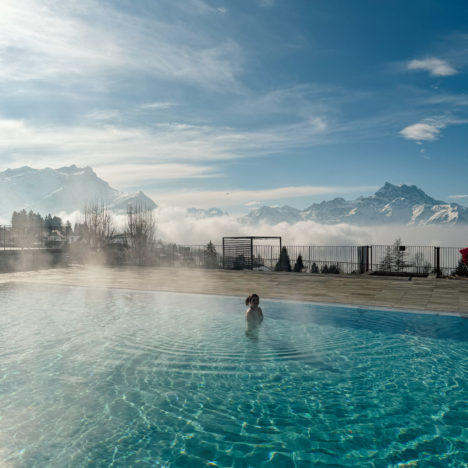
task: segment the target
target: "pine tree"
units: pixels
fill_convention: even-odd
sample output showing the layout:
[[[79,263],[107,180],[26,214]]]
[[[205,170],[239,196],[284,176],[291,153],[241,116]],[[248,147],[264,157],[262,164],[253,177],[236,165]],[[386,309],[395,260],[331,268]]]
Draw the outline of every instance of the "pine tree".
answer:
[[[12,215],[12,234],[15,241],[15,245],[18,247],[25,247],[29,246],[28,235],[28,217],[26,212],[24,209],[19,212],[14,211]]]
[[[206,268],[217,268],[218,266],[217,252],[215,247],[211,240],[210,240],[208,244],[206,246],[204,252],[204,264]]]
[[[287,250],[286,247],[282,247],[279,259],[275,267],[275,271],[286,271],[291,272],[291,267],[289,255]]]

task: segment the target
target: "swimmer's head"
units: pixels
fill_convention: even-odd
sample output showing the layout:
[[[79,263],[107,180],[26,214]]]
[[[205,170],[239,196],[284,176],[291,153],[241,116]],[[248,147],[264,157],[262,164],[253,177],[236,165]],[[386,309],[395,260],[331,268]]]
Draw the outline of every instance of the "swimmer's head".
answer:
[[[255,294],[252,294],[245,299],[245,303],[247,306],[250,305],[258,306],[260,300],[258,295],[254,293]]]

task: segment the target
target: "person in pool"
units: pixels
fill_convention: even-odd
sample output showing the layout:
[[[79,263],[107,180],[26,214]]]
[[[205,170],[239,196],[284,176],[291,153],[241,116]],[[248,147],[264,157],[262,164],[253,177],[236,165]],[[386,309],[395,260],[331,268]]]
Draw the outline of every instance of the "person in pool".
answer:
[[[260,299],[257,294],[252,294],[246,298],[245,303],[248,308],[246,312],[246,318],[247,328],[246,333],[250,332],[257,328],[263,320],[263,315],[262,310],[259,306]]]

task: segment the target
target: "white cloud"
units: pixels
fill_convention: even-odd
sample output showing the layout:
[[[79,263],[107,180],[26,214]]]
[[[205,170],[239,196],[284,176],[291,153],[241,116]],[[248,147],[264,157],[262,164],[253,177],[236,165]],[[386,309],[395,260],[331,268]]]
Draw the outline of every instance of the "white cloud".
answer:
[[[459,199],[468,198],[468,194],[459,194],[457,195],[449,195],[448,198],[455,199]]]
[[[453,75],[457,73],[456,69],[449,65],[446,61],[436,58],[428,58],[421,60],[411,60],[407,65],[408,70],[422,70],[427,71],[433,76],[448,76]]]
[[[410,125],[401,130],[400,133],[404,138],[412,140],[423,141],[432,141],[436,140],[439,136],[441,129],[445,128],[446,124],[442,122],[430,121]]]
[[[127,164],[112,166],[97,166],[93,168],[98,175],[106,181],[111,180],[113,184],[124,185],[135,185],[150,181],[159,180],[202,178],[223,177],[223,174],[217,171],[215,167],[210,167],[186,164]]]
[[[305,120],[313,116],[338,116],[340,107],[354,103],[361,103],[373,95],[369,92],[347,89],[331,84],[301,83],[292,86],[282,87],[253,92],[247,95],[246,99],[240,100],[233,106],[236,112],[247,115],[251,114],[268,116],[283,115],[292,115]]]
[[[143,109],[153,109],[157,110],[162,109],[168,109],[168,108],[176,106],[176,104],[171,102],[161,101],[163,102],[153,102],[140,105],[139,107]]]
[[[259,205],[261,203],[258,201],[251,201],[244,203],[244,206],[250,207],[254,207]]]
[[[245,205],[250,206],[261,201],[276,200],[300,197],[322,195],[329,195],[343,193],[361,193],[364,191],[374,190],[379,187],[373,186],[347,187],[304,186],[303,186],[293,186],[272,189],[256,190],[236,190],[214,191],[207,190],[195,191],[197,190],[157,193],[149,193],[157,203],[174,206],[183,207],[200,207],[207,208],[211,207],[215,204],[222,207],[240,205]],[[253,199],[258,202],[252,202]]]
[[[321,117],[317,117],[315,118],[309,119],[309,121],[308,122],[311,128],[311,131],[317,134],[324,133],[327,129],[327,125],[326,121],[322,118]]]
[[[121,120],[122,116],[120,111],[113,109],[105,109],[103,110],[97,110],[91,111],[84,115],[85,119],[93,121],[117,121]]]
[[[14,159],[14,167],[26,165],[56,167],[69,164],[88,165],[96,168],[115,166],[113,173],[117,179],[119,168],[127,165],[130,159],[135,170],[137,165],[159,166],[167,174],[174,173],[177,168],[174,164],[191,164],[190,172],[192,176],[213,173],[219,174],[218,168],[209,170],[206,164],[202,172],[194,173],[194,163],[201,164],[211,161],[220,161],[277,154],[289,149],[320,142],[321,135],[325,132],[326,124],[318,118],[296,124],[273,127],[263,131],[240,131],[227,127],[215,127],[204,125],[190,125],[178,123],[161,124],[151,127],[129,127],[100,124],[72,126],[52,125],[41,125],[22,120],[0,119],[0,155],[4,155],[4,162]],[[91,114],[90,117],[110,117],[110,114]],[[142,171],[140,180],[147,180],[147,175]],[[183,174],[188,174],[186,165]],[[110,178],[109,182],[114,184],[114,179]]]
[[[449,93],[441,94],[440,93],[436,95],[431,95],[426,98],[426,102],[429,104],[433,104],[454,107],[463,107],[468,106],[468,96],[465,94],[459,93],[461,94],[447,94]]]
[[[8,82],[45,81],[49,83],[55,81],[61,86],[85,81],[91,87],[102,87],[106,80],[114,79],[116,73],[126,74],[130,72],[144,74],[159,78],[184,81],[211,88],[235,89],[237,85],[236,75],[241,70],[242,54],[240,47],[231,40],[218,41],[196,25],[191,28],[174,21],[164,20],[161,16],[148,18],[131,15],[112,7],[112,3],[106,3],[90,0],[79,2],[45,2],[37,0],[5,0],[0,3],[0,81]],[[198,12],[204,2],[192,2]]]

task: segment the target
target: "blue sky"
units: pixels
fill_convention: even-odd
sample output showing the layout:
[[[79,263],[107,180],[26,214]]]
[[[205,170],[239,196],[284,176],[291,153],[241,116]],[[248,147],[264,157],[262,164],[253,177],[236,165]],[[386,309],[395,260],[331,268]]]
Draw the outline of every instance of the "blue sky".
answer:
[[[115,188],[126,191],[142,190],[159,203],[178,206],[219,207],[231,212],[241,212],[262,204],[288,204],[303,209],[313,202],[340,196],[348,198],[371,194],[385,182],[415,184],[436,198],[468,205],[468,4],[464,1],[416,1],[232,0],[49,1],[37,0],[2,0],[0,7],[0,170],[27,165],[38,168],[89,165]]]

